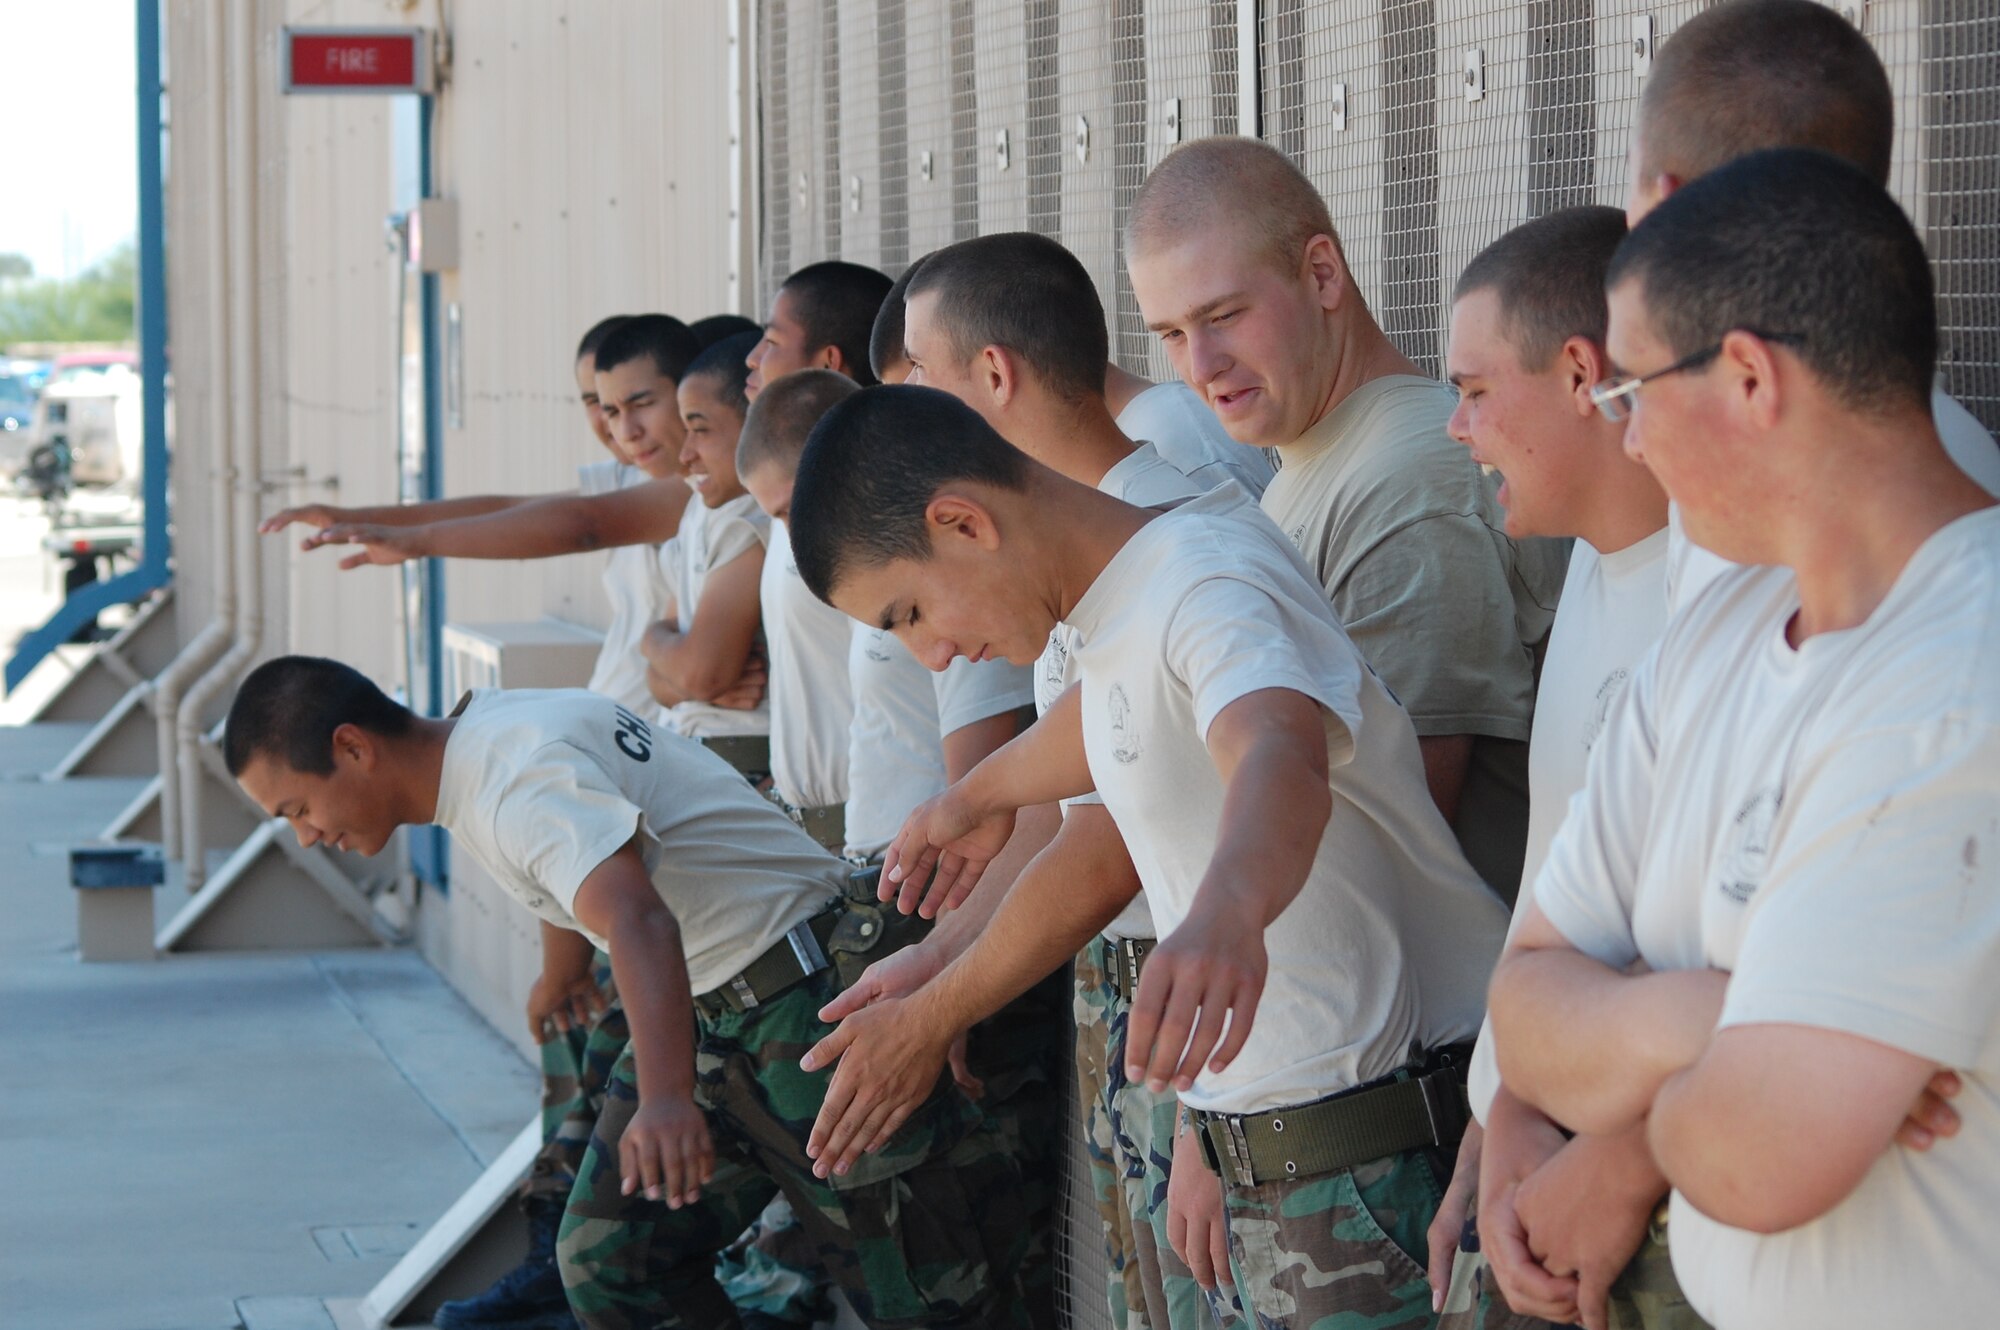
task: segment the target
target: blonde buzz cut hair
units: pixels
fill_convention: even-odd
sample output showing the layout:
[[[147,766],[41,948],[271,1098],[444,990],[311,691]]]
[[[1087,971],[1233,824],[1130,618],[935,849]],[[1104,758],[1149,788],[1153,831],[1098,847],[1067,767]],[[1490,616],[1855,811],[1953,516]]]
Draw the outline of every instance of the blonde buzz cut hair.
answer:
[[[1329,236],[1345,266],[1345,255],[1324,198],[1297,166],[1279,150],[1254,138],[1218,136],[1196,140],[1176,148],[1153,170],[1133,200],[1125,230],[1126,253],[1131,257],[1223,224],[1249,237],[1259,254],[1288,275],[1298,271],[1307,244],[1317,235]]]

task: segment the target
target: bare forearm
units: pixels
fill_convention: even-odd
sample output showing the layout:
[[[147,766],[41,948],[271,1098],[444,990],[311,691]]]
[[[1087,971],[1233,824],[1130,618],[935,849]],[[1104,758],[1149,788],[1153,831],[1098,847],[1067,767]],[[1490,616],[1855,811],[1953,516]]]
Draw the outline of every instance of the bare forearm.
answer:
[[[691,1096],[694,1082],[693,1002],[679,928],[665,908],[636,907],[620,912],[609,938],[613,974],[629,1023],[641,1101]]]
[[[584,934],[543,921],[540,925],[544,975],[563,980],[579,979],[589,974],[596,948]]]
[[[1101,826],[1073,814],[1044,850],[1030,861],[1003,896],[986,925],[969,935],[952,964],[917,995],[933,1020],[960,1031],[996,1012],[1076,954],[1083,945],[1102,931],[1136,895],[1140,885],[1124,845],[1100,807]]]
[[[1077,693],[1074,688],[1042,718],[973,768],[960,785],[972,806],[993,811],[1013,811],[1041,804],[1052,804],[1090,792],[1094,787],[1084,752]]]
[[[1685,971],[1629,976],[1566,948],[1509,952],[1495,974],[1490,1001],[1502,1077],[1515,1094],[1573,1130],[1598,1134],[1623,1132],[1646,1117],[1664,1080],[1700,1057],[1719,1017],[1728,976],[1716,971]]]
[[[1201,895],[1227,890],[1228,902],[1196,900],[1196,911],[1207,905],[1250,911],[1261,926],[1268,927],[1295,899],[1312,868],[1334,808],[1323,763],[1317,767],[1292,735],[1275,732],[1251,746],[1235,767],[1226,788],[1212,865]],[[1228,865],[1227,873],[1215,873],[1213,865]]]
[[[447,522],[480,517],[536,502],[541,496],[480,495],[450,498],[403,504],[341,509],[343,522],[405,527]]]
[[[941,964],[954,960],[965,952],[989,924],[1023,873],[1042,855],[1049,852],[1063,825],[1060,810],[1043,805],[1023,810],[1005,847],[992,861],[982,878],[984,889],[971,893],[962,904],[940,915],[935,928],[923,944],[931,948]]]

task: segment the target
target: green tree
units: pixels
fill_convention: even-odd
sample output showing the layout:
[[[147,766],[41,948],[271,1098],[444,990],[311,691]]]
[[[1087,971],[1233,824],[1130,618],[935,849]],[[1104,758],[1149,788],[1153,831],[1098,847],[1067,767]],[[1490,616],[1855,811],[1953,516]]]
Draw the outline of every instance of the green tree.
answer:
[[[126,342],[135,337],[137,259],[135,246],[128,241],[72,280],[43,279],[12,282],[0,293],[0,342]]]
[[[33,277],[34,271],[31,261],[23,255],[16,253],[0,253],[0,279],[25,279]]]

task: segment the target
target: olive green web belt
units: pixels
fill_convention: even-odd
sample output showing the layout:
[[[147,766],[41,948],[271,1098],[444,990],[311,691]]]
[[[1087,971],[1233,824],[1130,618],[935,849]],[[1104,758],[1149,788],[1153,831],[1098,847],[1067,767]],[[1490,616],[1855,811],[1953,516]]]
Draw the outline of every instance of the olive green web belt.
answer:
[[[768,776],[770,768],[770,750],[769,737],[765,735],[743,735],[739,736],[716,736],[700,738],[698,742],[734,767],[755,783]]]
[[[1435,1053],[1422,1063],[1383,1079],[1310,1104],[1246,1116],[1193,1111],[1207,1161],[1228,1185],[1241,1186],[1314,1177],[1417,1148],[1456,1149],[1471,1115],[1465,1084],[1467,1058],[1462,1045]]]

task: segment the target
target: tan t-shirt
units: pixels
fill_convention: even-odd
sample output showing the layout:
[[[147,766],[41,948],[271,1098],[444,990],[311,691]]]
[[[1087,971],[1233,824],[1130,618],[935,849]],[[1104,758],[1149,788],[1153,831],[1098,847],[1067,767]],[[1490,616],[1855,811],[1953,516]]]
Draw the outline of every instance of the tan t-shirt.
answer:
[[[1567,566],[1568,541],[1512,541],[1505,533],[1496,487],[1446,431],[1456,398],[1442,383],[1414,376],[1389,376],[1364,384],[1296,442],[1280,447],[1281,468],[1262,498],[1263,508],[1314,568],[1350,638],[1407,711],[1419,736],[1475,735],[1474,748],[1453,828],[1469,861],[1510,902],[1518,886],[1527,830],[1527,748],[1533,704],[1535,647],[1548,632]]]
[[[601,949],[610,941],[585,929],[573,914],[576,895],[586,877],[636,835],[654,887],[678,921],[693,993],[718,988],[838,894],[847,870],[715,755],[693,741],[650,725],[626,708],[585,690],[475,690],[461,706],[445,751],[435,821],[509,893],[541,919],[586,935]]]

